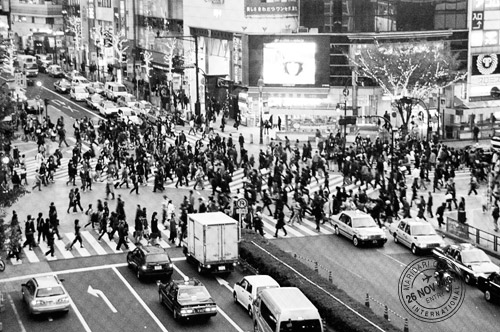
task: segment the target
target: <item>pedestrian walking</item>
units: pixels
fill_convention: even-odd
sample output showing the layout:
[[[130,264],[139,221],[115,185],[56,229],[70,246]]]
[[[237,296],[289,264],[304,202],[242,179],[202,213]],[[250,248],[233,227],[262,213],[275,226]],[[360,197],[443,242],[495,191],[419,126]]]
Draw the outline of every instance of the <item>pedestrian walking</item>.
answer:
[[[83,208],[81,205],[81,197],[80,192],[78,188],[75,188],[74,192],[74,196],[73,211],[75,214],[77,211],[77,207],[80,208],[80,211],[83,212]]]
[[[429,190],[428,194],[427,207],[427,211],[430,217],[432,218],[434,217],[432,212],[433,202],[433,197],[431,192]]]
[[[117,251],[120,250],[122,244],[123,245],[124,245],[126,249],[129,249],[126,239],[128,234],[128,228],[124,220],[120,220],[117,226],[118,233],[119,237],[119,241],[118,241],[116,249]]]
[[[278,238],[278,232],[281,228],[283,231],[285,236],[287,236],[287,232],[285,228],[284,213],[281,209],[278,213],[277,217],[276,230],[274,237]]]
[[[161,232],[159,231],[158,224],[157,211],[153,212],[151,219],[151,227],[150,242],[152,245],[156,245],[157,243],[157,239],[161,239]]]
[[[36,247],[34,235],[35,233],[35,228],[34,219],[31,218],[31,214],[27,216],[27,220],[25,223],[25,232],[26,240],[23,244],[23,248],[27,246],[29,246],[29,250],[33,250],[33,247]]]
[[[53,257],[54,257],[55,250],[54,247],[54,243],[55,239],[54,238],[55,233],[53,229],[51,227],[47,235],[47,242],[49,249],[44,255],[46,256],[50,254],[52,258]]]
[[[477,190],[478,186],[478,182],[475,176],[471,176],[471,179],[469,185],[469,189],[468,196],[473,192],[476,194],[474,195],[478,195]]]
[[[137,177],[133,171],[130,175],[130,178],[132,182],[133,186],[134,187],[130,190],[130,194],[131,194],[135,191],[137,195],[139,195],[139,191],[138,193],[139,187],[139,182],[137,178]]]
[[[499,228],[498,227],[498,220],[500,216],[500,210],[498,204],[495,203],[494,206],[492,213],[493,220],[494,226],[494,231],[497,232],[498,232]]]
[[[36,229],[38,233],[37,242],[38,243],[40,243],[41,238],[44,242],[46,240],[44,231],[45,227],[45,221],[43,217],[43,213],[41,212],[39,212],[38,217],[36,221]]]
[[[73,246],[77,241],[80,242],[80,248],[84,248],[80,230],[81,230],[81,226],[79,225],[79,221],[77,218],[74,223],[74,233],[75,237],[74,239],[68,247],[67,245],[67,249],[68,251],[72,250]]]
[[[39,191],[41,191],[42,179],[41,175],[40,174],[39,169],[36,169],[35,172],[35,184],[32,188],[33,191],[36,188],[38,188]]]
[[[169,220],[169,227],[170,229],[169,240],[171,243],[175,243],[175,239],[177,238],[177,223],[176,223],[174,215],[172,215],[172,216]]]
[[[445,224],[444,221],[444,214],[446,207],[446,202],[444,202],[437,208],[436,213],[436,215],[438,223],[439,228],[441,228],[441,226]]]

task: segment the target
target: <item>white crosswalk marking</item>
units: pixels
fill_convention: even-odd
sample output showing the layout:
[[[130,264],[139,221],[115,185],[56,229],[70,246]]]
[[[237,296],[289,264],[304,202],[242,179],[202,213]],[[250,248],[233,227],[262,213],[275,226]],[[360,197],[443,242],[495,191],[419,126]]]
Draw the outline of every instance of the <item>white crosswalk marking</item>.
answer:
[[[64,259],[69,259],[74,258],[74,256],[70,251],[66,250],[65,243],[64,244],[63,240],[55,240],[55,246],[58,250],[58,254],[60,253]]]
[[[81,257],[87,257],[91,256],[87,249],[84,247],[82,248],[78,240],[73,246],[73,250],[76,249],[76,250]],[[65,233],[64,236],[72,243],[75,238],[75,234],[73,233]]]
[[[46,253],[49,251],[49,247],[48,246],[45,242],[41,241],[38,245],[39,245],[40,249],[44,255]],[[52,256],[49,254],[45,256],[47,260],[51,261],[56,260],[57,260],[57,258],[56,256]],[[54,249],[54,253],[55,255],[55,251]]]
[[[98,255],[105,255],[107,254],[106,250],[102,247],[95,237],[88,231],[82,231],[81,233],[84,240],[88,243],[91,248],[95,250]]]
[[[37,256],[34,251],[35,248],[32,249],[34,250],[29,250],[28,246],[27,248],[26,246],[23,250],[24,257],[26,257],[30,263],[36,263],[40,262],[39,258]]]

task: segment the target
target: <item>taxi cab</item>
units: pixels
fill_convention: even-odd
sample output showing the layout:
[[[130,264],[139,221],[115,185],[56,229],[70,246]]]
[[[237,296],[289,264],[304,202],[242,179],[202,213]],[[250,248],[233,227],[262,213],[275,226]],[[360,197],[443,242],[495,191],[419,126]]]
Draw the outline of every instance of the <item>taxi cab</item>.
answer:
[[[379,228],[379,227],[370,215],[359,210],[346,210],[332,217],[332,221],[334,228],[335,234],[345,236],[353,242],[353,245],[357,247],[363,244],[370,244],[378,246],[383,246],[387,241],[387,237],[383,229]]]
[[[415,256],[420,253],[429,252],[433,249],[445,245],[444,240],[436,232],[433,226],[427,222],[413,219],[401,219],[401,220],[390,225],[389,228],[390,232],[393,236],[395,243],[400,243],[410,249]]]
[[[149,245],[147,246],[138,246],[133,250],[128,252],[127,257],[127,263],[129,267],[136,272],[136,276],[140,280],[146,277],[156,277],[162,279],[169,279],[173,272],[173,264],[167,252],[163,248]]]
[[[27,305],[30,314],[33,315],[56,312],[62,312],[67,313],[70,308],[70,298],[57,276],[53,275],[51,276],[35,277],[20,286],[22,287],[21,291],[23,300]]]
[[[217,306],[206,288],[198,279],[185,277],[185,280],[172,280],[165,284],[159,283],[158,287],[160,303],[166,306],[169,310],[173,312],[173,316],[175,320],[188,320],[192,318],[197,318],[208,319],[217,314]]]
[[[469,243],[461,243],[459,244],[448,245],[442,248],[435,248],[432,252],[435,258],[442,263],[446,264],[448,268],[464,279],[467,284],[475,284],[480,276],[486,277],[493,273],[500,273],[500,267],[494,264],[484,251],[475,247]]]

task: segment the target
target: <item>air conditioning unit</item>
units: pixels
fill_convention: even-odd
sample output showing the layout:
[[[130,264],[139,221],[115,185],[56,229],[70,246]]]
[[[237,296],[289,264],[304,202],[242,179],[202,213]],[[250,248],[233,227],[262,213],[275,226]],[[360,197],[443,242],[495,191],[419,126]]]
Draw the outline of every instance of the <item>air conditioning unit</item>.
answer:
[[[306,27],[302,27],[302,26],[298,28],[298,33],[308,33],[309,29]]]

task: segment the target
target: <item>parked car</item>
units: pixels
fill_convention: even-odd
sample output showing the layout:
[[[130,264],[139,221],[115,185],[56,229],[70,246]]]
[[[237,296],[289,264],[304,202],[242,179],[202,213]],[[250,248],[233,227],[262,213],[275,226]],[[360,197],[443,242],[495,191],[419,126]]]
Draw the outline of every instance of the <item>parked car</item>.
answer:
[[[89,94],[85,87],[86,86],[80,86],[79,85],[71,87],[70,96],[70,98],[75,100],[78,101],[82,101],[86,100],[89,96]]]
[[[428,252],[435,248],[446,245],[441,236],[437,234],[433,226],[427,222],[410,219],[402,219],[397,222],[392,223],[389,228],[390,232],[393,236],[396,243],[400,243],[410,248],[413,254]]]
[[[86,104],[92,109],[97,109],[100,103],[107,100],[101,95],[96,93],[95,94],[89,95],[86,100]]]
[[[44,110],[44,101],[40,99],[36,99],[32,98],[31,99],[27,99],[24,104],[26,112],[29,114],[43,114]]]
[[[217,306],[205,286],[198,280],[193,278],[191,279],[186,277],[184,280],[172,280],[165,284],[160,283],[158,287],[160,303],[165,305],[170,310],[173,312],[173,316],[175,320],[185,319],[185,320],[197,317],[208,319],[217,314]]]
[[[128,252],[127,257],[127,263],[130,268],[135,271],[137,278],[140,280],[146,277],[156,277],[162,279],[169,279],[173,272],[173,264],[167,252],[162,247],[151,246],[138,246],[133,250]]]
[[[64,73],[62,69],[59,65],[55,64],[48,66],[46,71],[49,76],[57,78],[62,78],[64,77]]]
[[[128,94],[118,97],[117,102],[119,106],[130,107],[134,106],[137,100],[135,96],[131,94]]]
[[[114,102],[107,100],[103,100],[97,107],[97,109],[101,115],[109,117],[110,116],[115,116],[118,112],[118,107]]]
[[[251,317],[253,313],[253,303],[257,296],[262,290],[270,288],[279,288],[280,286],[273,278],[267,275],[251,275],[243,277],[239,282],[234,284],[233,291],[233,296],[234,302],[240,304],[246,309]]]
[[[478,277],[477,285],[478,289],[484,293],[485,300],[489,302],[498,301],[500,300],[500,274],[495,272],[486,277],[482,276]]]
[[[90,84],[86,87],[90,95],[95,93],[100,94],[102,95],[104,92],[104,84],[100,82],[90,82]]]
[[[62,93],[69,93],[71,88],[71,84],[68,80],[63,78],[63,79],[56,81],[54,84],[55,91]]]
[[[387,238],[383,229],[379,227],[370,215],[358,210],[350,210],[348,211],[344,211],[339,214],[332,217],[332,221],[336,235],[342,235],[351,240],[356,247],[362,244],[373,244],[378,246],[382,246],[387,242]]]
[[[469,243],[461,243],[457,244],[448,245],[442,248],[435,248],[432,252],[434,257],[448,268],[459,276],[462,277],[467,284],[472,284],[476,283],[479,276],[486,277],[493,273],[500,273],[500,267],[494,264],[484,251],[475,247]]]
[[[30,314],[35,315],[44,313],[61,312],[67,313],[70,308],[70,298],[57,276],[53,275],[48,275],[50,276],[36,277],[31,279],[21,285],[22,298],[28,308]]]
[[[115,101],[121,96],[126,95],[128,94],[127,90],[125,86],[125,85],[115,82],[106,82],[104,88],[106,97],[110,100]]]

